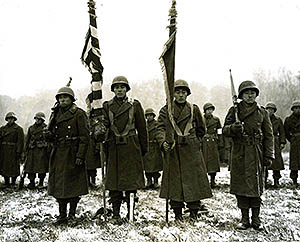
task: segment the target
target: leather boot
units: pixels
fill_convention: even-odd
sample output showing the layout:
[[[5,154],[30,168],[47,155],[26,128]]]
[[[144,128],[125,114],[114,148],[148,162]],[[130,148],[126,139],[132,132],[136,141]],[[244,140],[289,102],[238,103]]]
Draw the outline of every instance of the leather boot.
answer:
[[[279,179],[274,179],[274,188],[279,188]]]
[[[28,186],[28,189],[33,190],[35,187],[35,180],[33,179],[34,180],[30,180],[30,182]]]
[[[10,187],[10,178],[8,177],[4,177],[5,182],[4,186],[5,184],[5,187]]]
[[[152,187],[153,185],[151,176],[150,178],[147,178],[146,188],[148,189]]]
[[[75,217],[77,206],[79,201],[76,199],[72,200],[70,202],[70,207],[68,217],[70,219],[75,219]]]
[[[90,176],[90,183],[92,188],[96,188],[96,177],[92,176],[91,178]]]
[[[293,185],[296,189],[298,187],[297,178],[293,178],[292,181],[293,179]]]
[[[67,223],[67,202],[63,201],[59,201],[58,204],[59,202],[59,215],[54,223],[54,225],[58,225],[62,224]]]
[[[11,177],[11,186],[15,187],[14,186],[16,185],[16,181],[17,177]]]
[[[43,188],[44,184],[44,178],[39,178],[39,182],[38,186],[39,188]]]
[[[256,230],[260,231],[263,230],[259,216],[260,212],[260,208],[259,207],[257,208],[252,208],[252,227]]]
[[[210,181],[211,188],[216,188],[217,187],[215,181],[215,174],[211,174],[210,176],[211,178],[211,183]]]
[[[154,182],[153,187],[154,189],[158,189],[159,188],[158,179],[159,178],[154,178]]]
[[[115,201],[117,202],[113,202],[112,205],[113,210],[112,223],[117,225],[121,225],[122,223],[122,221],[120,215],[120,210],[121,202],[119,201]]]
[[[237,226],[236,228],[240,230],[245,230],[250,227],[249,216],[249,209],[241,209],[242,218],[240,222]]]
[[[183,221],[182,212],[182,208],[173,208],[173,209],[175,216],[175,220],[180,222]]]
[[[199,209],[190,209],[190,218],[193,220],[197,220],[198,216],[198,213]]]

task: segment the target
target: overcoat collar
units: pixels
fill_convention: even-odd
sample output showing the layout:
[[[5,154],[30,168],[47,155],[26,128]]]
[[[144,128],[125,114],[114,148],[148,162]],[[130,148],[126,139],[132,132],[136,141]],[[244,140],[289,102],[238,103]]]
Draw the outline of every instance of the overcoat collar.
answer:
[[[258,111],[258,106],[256,102],[252,104],[252,105],[248,107],[244,101],[243,101],[239,103],[239,110],[238,115],[240,120],[243,121],[249,116],[255,112],[257,109]]]
[[[124,101],[121,103],[118,101],[116,97],[114,97],[109,104],[109,108],[114,114],[114,118],[116,118],[127,111],[127,110],[131,108],[133,104],[128,101],[128,97],[126,97]]]
[[[187,101],[185,104],[182,109],[181,109],[179,105],[174,101],[174,118],[176,123],[178,124],[191,116],[191,109],[187,103]]]
[[[210,116],[207,120],[207,118],[205,118],[206,122],[205,123],[207,128],[208,128],[216,123],[216,120],[214,116]]]
[[[156,129],[155,122],[155,120],[154,120],[150,122],[147,122],[148,132],[150,132],[155,129]]]
[[[74,115],[78,108],[74,103],[67,111],[63,112],[61,107],[58,112],[58,117],[56,121],[56,124],[58,124],[62,122],[66,121],[73,118]]]
[[[33,127],[33,129],[31,133],[33,135],[42,131],[47,125],[44,123],[42,123],[42,124],[38,126],[35,124],[31,127]]]

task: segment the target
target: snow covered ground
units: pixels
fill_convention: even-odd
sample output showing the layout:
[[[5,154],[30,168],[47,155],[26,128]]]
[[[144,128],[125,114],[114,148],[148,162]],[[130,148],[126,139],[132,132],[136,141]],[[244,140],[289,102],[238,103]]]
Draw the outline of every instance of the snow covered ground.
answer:
[[[106,223],[101,216],[93,219],[94,214],[102,205],[102,193],[100,188],[90,191],[89,195],[83,196],[79,204],[76,221],[67,225],[55,226],[52,223],[58,213],[58,207],[54,198],[48,196],[46,189],[32,190],[24,189],[20,191],[0,188],[0,241],[192,241],[293,241],[300,240],[299,208],[300,204],[300,188],[293,190],[289,176],[288,163],[286,169],[282,171],[281,188],[276,190],[271,188],[266,190],[262,198],[263,202],[261,217],[264,224],[264,231],[258,232],[251,228],[245,231],[236,231],[235,227],[240,219],[240,213],[236,206],[236,198],[229,193],[229,173],[227,168],[222,168],[216,180],[220,187],[213,190],[213,198],[203,201],[210,211],[209,215],[202,215],[197,222],[190,222],[186,213],[184,223],[180,224],[175,223],[173,212],[169,213],[169,224],[165,224],[165,200],[158,198],[159,190],[144,190],[138,192],[139,202],[136,208],[136,221],[132,223],[125,223],[119,226],[112,224],[109,219]],[[121,216],[126,217],[126,205],[122,203]],[[270,185],[273,181],[270,171],[269,180]],[[288,162],[288,156],[285,154],[285,161]],[[98,176],[98,185],[101,180]],[[1,177],[0,184],[4,182]]]

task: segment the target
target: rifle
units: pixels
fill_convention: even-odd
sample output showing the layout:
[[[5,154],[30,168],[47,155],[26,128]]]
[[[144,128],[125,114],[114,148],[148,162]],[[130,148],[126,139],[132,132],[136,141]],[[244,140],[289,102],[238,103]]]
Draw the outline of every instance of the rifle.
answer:
[[[241,123],[238,117],[238,97],[236,93],[233,80],[232,76],[231,69],[229,69],[230,75],[231,86],[231,90],[233,105],[234,109],[235,117],[236,122]]]

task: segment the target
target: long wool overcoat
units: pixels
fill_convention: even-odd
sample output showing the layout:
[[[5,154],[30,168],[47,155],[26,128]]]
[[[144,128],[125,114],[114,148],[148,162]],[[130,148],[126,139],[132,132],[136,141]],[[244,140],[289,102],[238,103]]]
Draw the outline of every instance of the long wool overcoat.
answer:
[[[274,159],[274,147],[272,125],[267,111],[262,107],[255,103],[248,108],[246,104],[243,101],[238,104],[238,114],[239,120],[243,123],[244,129],[243,135],[237,135],[233,133],[231,127],[236,122],[235,117],[235,112],[233,107],[230,108],[225,120],[223,131],[224,135],[232,137],[233,141],[232,156],[231,168],[230,193],[237,195],[249,197],[258,197],[262,194],[264,186],[264,172],[263,159],[265,158]]]
[[[0,127],[0,174],[4,176],[11,177],[15,177],[19,176],[20,172],[20,167],[18,158],[22,154],[24,146],[24,133],[22,128],[15,123],[12,125],[5,124],[7,125]]]
[[[150,121],[152,122],[147,122],[147,126],[149,142],[149,149],[145,156],[143,158],[144,162],[144,166],[145,172],[151,173],[152,172],[158,172],[163,170],[163,159],[162,152],[157,141],[157,121],[155,120]]]
[[[219,172],[220,170],[220,157],[218,148],[219,144],[219,138],[217,132],[218,129],[222,128],[221,123],[219,118],[215,116],[208,117],[204,114],[204,119],[206,126],[207,131],[202,140],[202,143],[204,160],[206,164],[207,172],[210,173]]]
[[[43,130],[48,126],[44,123],[40,124],[42,125],[33,124],[33,125],[29,127],[26,138],[25,147],[25,151],[27,154],[27,158],[25,166],[25,172],[30,173],[46,173],[48,172],[49,164],[49,155],[50,157],[49,149],[49,145],[45,138],[43,134]]]
[[[281,152],[280,144],[286,144],[285,132],[283,123],[281,119],[277,116],[273,114],[270,118],[272,124],[274,139],[275,156],[275,160],[273,161],[271,166],[268,168],[271,170],[284,170],[284,164]]]
[[[138,100],[128,99],[127,97],[122,101],[118,100],[116,96],[111,100],[103,103],[104,113],[104,118],[108,129],[108,133],[105,144],[106,144],[106,173],[106,190],[123,191],[127,191],[141,189],[145,186],[142,155],[143,155],[147,152],[148,146],[146,123],[142,106]],[[113,129],[114,126],[117,130],[118,134],[123,135],[128,123],[130,130],[126,136],[122,138],[122,142],[117,141],[116,135]],[[132,114],[132,123],[129,118],[131,112]]]
[[[167,198],[175,201],[184,202],[192,202],[211,197],[212,195],[208,180],[206,167],[200,147],[200,141],[205,133],[205,126],[203,118],[197,105],[193,105],[193,110],[192,127],[189,131],[189,133],[186,137],[186,144],[178,144],[178,136],[175,131],[174,137],[176,142],[174,148],[169,153],[169,161],[165,159],[164,164],[162,182],[160,194],[160,198]],[[191,106],[186,103],[182,106],[174,102],[174,114],[173,114],[175,122],[181,131],[184,132],[184,130],[191,117]],[[164,106],[160,111],[158,119],[158,140],[161,148],[166,139],[166,128],[168,125],[167,110],[167,106]]]
[[[290,170],[300,170],[300,116],[294,115],[296,114],[292,114],[286,118],[284,122],[285,134],[287,139],[290,143]]]
[[[88,149],[87,151],[86,160],[86,164],[87,170],[93,170],[101,167],[100,147],[100,143],[95,140],[92,136],[90,136]]]
[[[53,144],[53,147],[50,158],[48,193],[56,198],[70,198],[80,196],[88,193],[88,189],[87,174],[85,162],[81,165],[75,165],[76,157],[85,160],[87,150],[89,142],[89,133],[86,113],[74,104],[66,111],[65,111],[60,107],[54,120],[53,130],[51,130],[55,137]]]

